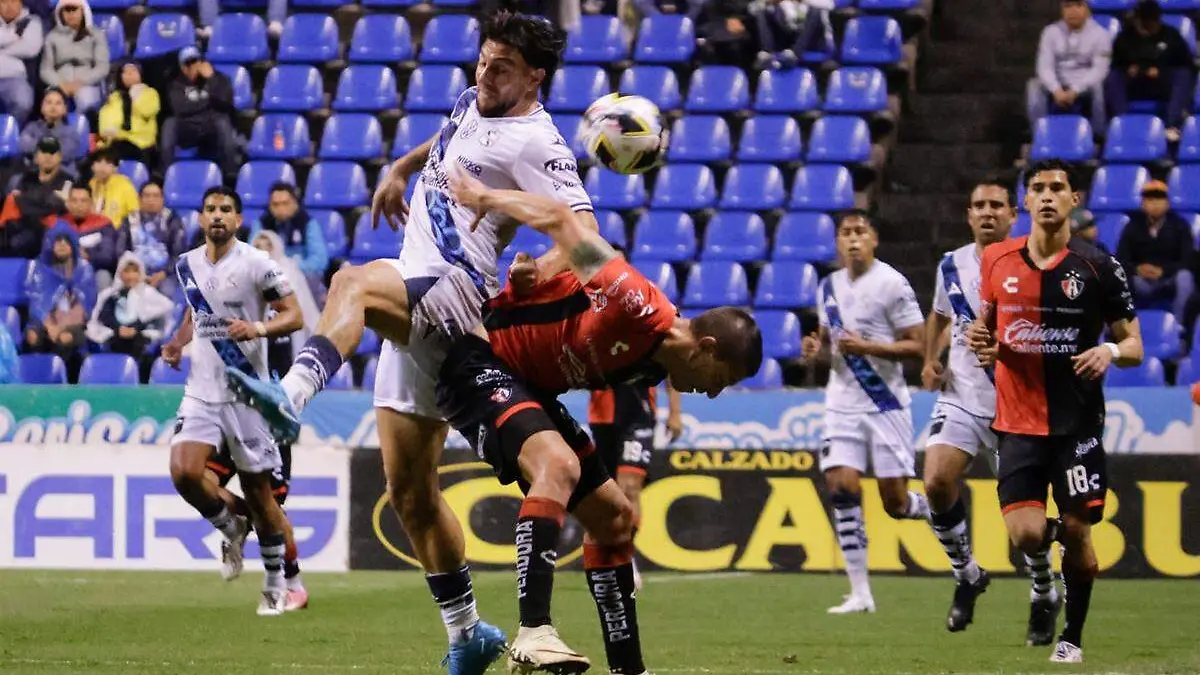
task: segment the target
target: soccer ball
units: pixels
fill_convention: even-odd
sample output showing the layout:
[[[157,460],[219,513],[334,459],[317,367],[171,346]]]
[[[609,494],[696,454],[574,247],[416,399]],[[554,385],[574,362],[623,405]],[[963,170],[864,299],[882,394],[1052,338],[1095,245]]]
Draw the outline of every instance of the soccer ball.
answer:
[[[668,146],[669,132],[663,127],[660,112],[656,105],[644,97],[614,93],[604,96],[593,103],[585,113],[581,132],[585,148],[593,161],[613,171],[623,174],[641,174],[657,166],[665,155]]]

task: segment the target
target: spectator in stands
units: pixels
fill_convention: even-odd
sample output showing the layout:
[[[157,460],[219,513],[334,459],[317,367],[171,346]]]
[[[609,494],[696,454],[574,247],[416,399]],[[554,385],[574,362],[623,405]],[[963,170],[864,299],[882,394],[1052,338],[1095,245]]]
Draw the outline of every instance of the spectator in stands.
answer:
[[[90,184],[96,211],[110,220],[118,228],[124,221],[127,215],[139,207],[139,195],[131,180],[119,172],[119,160],[115,149],[105,149],[95,153],[92,163],[92,177]]]
[[[231,117],[234,110],[232,84],[227,76],[214,69],[211,63],[205,61],[196,46],[189,46],[180,50],[178,58],[181,69],[180,75],[169,85],[168,96],[173,116],[164,122],[161,146],[163,172],[174,160],[177,147],[197,147],[200,155],[218,162],[226,176],[233,177],[237,170],[237,148]]]
[[[580,4],[580,10],[583,15],[605,15],[614,16],[618,15],[621,3],[617,0],[583,0]]]
[[[85,345],[84,334],[87,318],[93,308],[96,295],[96,286],[92,267],[82,255],[77,235],[69,226],[59,223],[48,233],[47,239],[51,242],[33,264],[25,282],[25,288],[29,301],[29,322],[26,329],[26,348],[30,351],[58,353],[70,365],[78,362],[77,356]]]
[[[48,218],[45,222],[52,232],[59,226],[66,226],[77,235],[79,248],[82,254],[90,263],[94,271],[98,289],[103,289],[111,285],[118,258],[128,249],[127,240],[117,230],[111,220],[96,211],[91,189],[85,184],[72,185],[67,201],[67,212],[64,216]],[[45,243],[52,242],[49,232]]]
[[[186,252],[186,226],[177,213],[165,206],[162,184],[157,179],[152,179],[143,185],[140,194],[139,208],[129,213],[120,231],[128,240],[127,249],[135,252],[144,264],[148,283],[170,298],[175,298],[177,285],[173,267],[179,256]]]
[[[756,56],[754,70],[789,68],[798,64],[801,54],[819,45],[819,37],[831,29],[829,22],[829,11],[835,8],[833,0],[755,0],[749,8],[754,19],[761,49]]]
[[[220,0],[197,0],[198,25],[196,31],[197,37],[206,40],[212,37],[212,25],[221,12]],[[282,34],[283,24],[287,17],[287,0],[267,0],[267,7],[266,16],[268,23],[267,29],[270,36],[277,39]]]
[[[759,41],[751,28],[753,21],[749,11],[752,0],[707,0],[700,3],[699,12],[695,19],[698,53],[703,62],[734,65],[745,68],[750,67],[760,49]],[[689,14],[693,4],[689,0]]]
[[[295,293],[300,306],[304,322],[304,328],[287,336],[286,340],[279,338],[270,340],[269,349],[272,363],[271,369],[282,373],[287,371],[287,366],[277,370],[274,363],[289,363],[305,345],[320,316],[320,310],[315,298],[309,287],[307,276],[294,259],[288,256],[284,242],[278,233],[268,230],[261,230],[250,239],[253,246],[267,253],[280,267]],[[274,352],[286,348],[290,350],[284,356],[276,356]]]
[[[33,155],[34,168],[20,175],[11,187],[0,214],[0,226],[4,231],[4,246],[1,252],[6,257],[36,258],[42,250],[46,219],[52,219],[65,212],[65,205],[73,179],[62,167],[62,152],[58,139],[52,136],[45,136],[38,142]]]
[[[1070,213],[1070,232],[1073,237],[1077,237],[1100,249],[1106,254],[1111,255],[1105,244],[1099,240],[1097,223],[1092,212],[1084,207],[1076,207]]]
[[[19,150],[24,155],[32,155],[39,141],[46,136],[53,136],[58,140],[63,157],[67,160],[67,169],[71,171],[71,163],[81,155],[80,150],[83,146],[83,140],[76,129],[67,122],[67,103],[66,96],[62,90],[56,87],[51,87],[44,92],[40,110],[41,118],[31,120],[24,125],[19,141]]]
[[[15,339],[6,328],[0,327],[0,385],[17,383],[20,381],[19,360],[15,343]]]
[[[32,110],[34,102],[34,93],[27,62],[36,58],[42,50],[44,37],[42,23],[25,8],[20,0],[0,0],[0,111],[8,113],[17,119],[18,123],[24,123]]]
[[[91,341],[105,346],[112,352],[127,354],[141,361],[146,355],[146,346],[162,338],[167,322],[175,308],[174,302],[147,283],[145,268],[135,252],[125,252],[118,262],[119,273],[112,286],[100,293],[87,326],[87,336]]]
[[[154,156],[158,132],[158,116],[162,105],[157,90],[143,83],[141,65],[131,61],[122,65],[116,88],[99,112],[99,147],[113,149],[119,158],[137,160],[148,166],[156,165]]]
[[[1153,0],[1141,0],[1112,44],[1112,68],[1107,80],[1105,91],[1110,112],[1113,116],[1128,113],[1129,100],[1153,100],[1164,104],[1166,110],[1165,121],[1168,141],[1177,143],[1191,97],[1193,78],[1191,51],[1177,29],[1162,22],[1162,8]]]
[[[248,240],[253,242],[258,233],[265,230],[277,233],[282,240],[285,254],[295,261],[306,278],[313,293],[319,297],[324,295],[323,279],[329,264],[328,248],[321,225],[309,215],[300,203],[295,187],[285,182],[277,182],[271,186],[268,210],[251,225]]]
[[[1049,25],[1042,31],[1037,56],[1036,77],[1030,80],[1027,87],[1027,110],[1031,127],[1051,112],[1086,111],[1095,132],[1102,135],[1107,126],[1104,92],[1104,83],[1109,71],[1112,39],[1108,31],[1093,19],[1086,0],[1061,0],[1062,20]]]
[[[696,21],[706,0],[633,0],[633,6],[642,17],[664,14],[679,14],[686,15]]]
[[[1142,191],[1142,211],[1132,214],[1120,237],[1116,258],[1126,268],[1136,305],[1143,307],[1158,301],[1171,301],[1173,311],[1178,318],[1183,318],[1186,304],[1194,289],[1192,268],[1195,243],[1190,227],[1184,219],[1170,210],[1166,184],[1158,179],[1146,183]]]
[[[94,27],[90,5],[82,0],[59,0],[55,8],[56,27],[46,36],[40,71],[41,79],[46,85],[59,87],[68,97],[73,97],[76,111],[87,112],[98,108],[102,100],[101,87],[108,74],[110,64],[107,37],[103,31]]]

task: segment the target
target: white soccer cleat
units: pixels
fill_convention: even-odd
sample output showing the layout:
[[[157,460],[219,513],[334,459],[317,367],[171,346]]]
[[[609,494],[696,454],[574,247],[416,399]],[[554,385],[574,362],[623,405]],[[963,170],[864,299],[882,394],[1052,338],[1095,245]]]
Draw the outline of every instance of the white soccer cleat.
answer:
[[[257,609],[257,616],[271,617],[280,616],[286,611],[287,590],[283,589],[277,590],[266,590],[262,591],[262,598]]]
[[[562,675],[586,672],[590,667],[590,660],[572,649],[563,642],[552,624],[531,628],[521,627],[510,648],[507,663],[509,673],[523,674],[545,672]]]
[[[864,597],[853,593],[845,596],[842,604],[829,608],[826,613],[837,615],[859,613],[874,613],[876,610],[875,604],[872,597]]]
[[[1081,648],[1075,645],[1059,639],[1049,660],[1055,663],[1083,663],[1083,653]]]
[[[633,580],[635,592],[639,594],[642,592],[644,584],[644,580],[637,564],[634,560],[632,564],[633,576]]]
[[[244,564],[244,546],[250,530],[248,519],[242,516],[234,516],[237,524],[237,533],[233,539],[223,539],[221,543],[221,558],[222,566],[221,573],[223,580],[232,581],[238,578],[242,573]]]

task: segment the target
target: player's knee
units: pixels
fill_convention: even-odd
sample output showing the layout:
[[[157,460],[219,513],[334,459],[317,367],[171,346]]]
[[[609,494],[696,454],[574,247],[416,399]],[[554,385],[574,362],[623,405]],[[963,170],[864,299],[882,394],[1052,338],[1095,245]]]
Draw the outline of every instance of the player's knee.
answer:
[[[936,473],[929,473],[924,478],[924,483],[926,495],[932,507],[935,512],[946,512],[954,503],[956,482],[943,475]]]
[[[399,517],[406,532],[411,533],[424,531],[434,526],[438,519],[440,507],[438,494],[428,486],[388,482],[388,500]]]
[[[175,488],[180,495],[186,495],[202,489],[202,483],[205,479],[203,465],[195,466],[191,463],[186,461],[186,458],[173,453],[170,462],[170,475]]]
[[[626,544],[632,541],[634,534],[635,515],[630,504],[626,502],[615,507],[611,518],[603,522],[595,523],[588,527],[588,534],[596,544],[604,546],[616,546]]]
[[[548,453],[544,460],[543,469],[543,478],[568,493],[573,492],[581,477],[581,467],[577,456],[564,448],[563,451]]]
[[[1010,528],[1010,538],[1013,544],[1024,553],[1028,555],[1033,555],[1041,552],[1045,545],[1045,527],[1043,522],[1039,528],[1034,524],[1022,525],[1014,528]]]
[[[361,266],[347,266],[336,271],[331,280],[327,295],[327,304],[335,298],[340,299],[348,299],[356,297],[361,291],[364,283],[365,272]]]

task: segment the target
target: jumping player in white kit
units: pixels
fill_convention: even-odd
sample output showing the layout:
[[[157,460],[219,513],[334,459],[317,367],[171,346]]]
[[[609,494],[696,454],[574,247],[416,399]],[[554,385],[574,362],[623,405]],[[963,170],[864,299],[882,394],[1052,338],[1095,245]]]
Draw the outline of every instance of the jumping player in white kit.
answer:
[[[499,292],[495,263],[517,226],[501,215],[488,215],[475,227],[476,214],[450,200],[447,178],[456,166],[495,189],[517,189],[565,202],[596,230],[591,203],[581,184],[574,156],[538,100],[538,90],[548,84],[565,48],[565,33],[544,19],[501,11],[485,21],[475,86],[462,93],[447,123],[436,137],[396,162],[374,196],[373,214],[406,227],[405,244],[398,260],[381,260],[337,272],[316,331],[279,385],[247,379],[232,368],[228,372],[244,400],[262,411],[280,435],[294,435],[298,429],[297,415],[355,349],[367,325],[386,338],[376,376],[375,403],[378,431],[390,499],[425,571],[431,591],[440,608],[450,642],[448,661],[450,675],[479,675],[504,651],[504,633],[479,619],[465,557],[462,527],[440,494],[437,470],[449,425],[436,407],[436,377],[451,339],[479,324],[482,302]],[[538,271],[548,277],[567,268],[556,248],[539,261]],[[403,198],[407,179],[420,170],[411,213]]]
[[[851,591],[842,604],[829,608],[831,615],[876,611],[867,573],[867,541],[862,512],[861,476],[872,466],[886,513],[896,519],[922,519],[928,516],[928,504],[922,495],[907,490],[908,479],[915,475],[915,457],[910,395],[904,379],[902,360],[919,358],[924,344],[924,320],[909,282],[891,266],[874,258],[879,235],[867,213],[855,209],[839,215],[836,236],[838,253],[844,267],[823,280],[819,289],[819,332],[803,339],[803,357],[810,361],[825,345],[832,345],[831,370],[826,390],[825,440],[820,462],[834,511],[836,532],[851,583]]]
[[[184,345],[192,343],[192,362],[171,443],[170,472],[178,493],[226,537],[223,549],[226,564],[241,564],[241,548],[250,527],[245,518],[232,513],[219,494],[217,484],[205,477],[207,460],[225,446],[232,456],[258,538],[266,574],[258,614],[265,617],[283,614],[287,593],[284,569],[286,519],[272,492],[272,473],[282,469],[282,457],[268,425],[257,411],[237,401],[226,382],[226,367],[236,369],[250,379],[267,379],[267,338],[297,331],[304,324],[299,304],[282,270],[268,255],[234,237],[242,222],[240,198],[234,190],[216,186],[205,193],[200,218],[205,244],[182,255],[176,266],[177,278],[189,308],[182,326],[162,350],[163,360],[177,368]],[[268,308],[275,310],[275,316],[264,322]]]
[[[925,450],[924,483],[931,510],[931,525],[949,558],[957,584],[946,622],[949,632],[963,631],[972,622],[976,601],[991,583],[988,575],[973,558],[967,523],[967,511],[960,494],[961,479],[973,460],[981,451],[995,473],[998,439],[991,426],[995,414],[996,396],[992,370],[981,367],[978,359],[967,345],[966,331],[979,314],[980,260],[986,246],[1007,239],[1017,213],[1007,186],[996,180],[985,180],[972,189],[967,214],[974,241],[946,254],[939,263],[933,307],[926,324],[925,360],[921,378],[926,389],[939,393]],[[1027,642],[1032,645],[1046,645],[1053,641],[1059,602],[1052,582],[1049,554],[1025,557],[1033,578]],[[949,332],[949,360],[943,364],[947,328]]]

